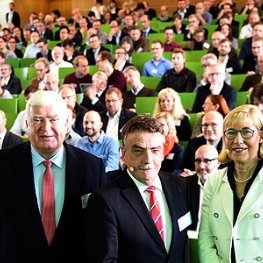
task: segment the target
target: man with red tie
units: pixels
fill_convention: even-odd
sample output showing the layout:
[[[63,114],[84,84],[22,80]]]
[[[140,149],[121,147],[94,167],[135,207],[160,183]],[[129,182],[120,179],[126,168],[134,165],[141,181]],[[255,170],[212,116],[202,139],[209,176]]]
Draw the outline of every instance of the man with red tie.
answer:
[[[53,91],[38,91],[32,95],[27,104],[25,112],[29,142],[23,143],[8,150],[0,151],[0,164],[1,170],[0,183],[0,263],[19,263],[23,262],[32,263],[83,262],[85,237],[84,233],[85,225],[84,214],[89,194],[99,188],[104,183],[104,168],[102,160],[92,155],[67,144],[63,143],[66,135],[68,118],[67,107],[61,96]]]
[[[183,263],[187,262],[187,237],[186,233],[191,220],[188,202],[188,194],[186,182],[183,178],[159,172],[163,158],[163,149],[165,140],[162,134],[162,125],[149,115],[140,115],[129,120],[123,128],[122,135],[123,144],[121,148],[122,160],[126,168],[117,177],[104,187],[90,196],[87,207],[87,230],[86,234],[88,242],[86,248],[88,256],[88,262],[146,263],[144,262],[159,263],[164,262]]]

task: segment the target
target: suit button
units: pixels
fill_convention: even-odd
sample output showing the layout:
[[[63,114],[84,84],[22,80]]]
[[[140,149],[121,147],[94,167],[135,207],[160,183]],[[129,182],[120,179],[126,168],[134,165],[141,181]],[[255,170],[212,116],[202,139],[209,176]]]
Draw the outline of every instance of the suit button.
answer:
[[[257,258],[256,256],[256,261],[262,261],[262,257],[258,256]]]
[[[214,217],[217,218],[219,217],[218,213],[214,213]]]
[[[256,213],[254,214],[254,218],[259,218],[260,216],[260,214]]]

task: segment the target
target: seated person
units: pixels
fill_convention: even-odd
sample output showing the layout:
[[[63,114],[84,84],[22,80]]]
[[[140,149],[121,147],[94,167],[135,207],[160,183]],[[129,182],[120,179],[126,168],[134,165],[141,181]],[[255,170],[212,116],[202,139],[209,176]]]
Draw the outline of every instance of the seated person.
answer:
[[[126,68],[130,66],[132,66],[134,65],[130,63],[128,59],[128,55],[126,51],[123,47],[117,47],[115,51],[115,60],[116,58],[114,65],[114,69],[118,70],[123,72],[125,69]]]
[[[46,58],[50,63],[52,60],[51,50],[48,49],[48,41],[46,39],[42,38],[41,38],[37,41],[37,45],[39,49],[39,51],[36,56],[37,59],[42,57]]]
[[[181,14],[175,14],[173,17],[173,25],[172,27],[174,34],[185,34],[186,30],[186,25],[184,24],[183,23],[182,19],[180,15]]]
[[[133,51],[138,53],[143,52],[145,52],[149,50],[148,39],[142,36],[141,31],[139,27],[133,26],[130,31],[130,35],[133,41]]]
[[[27,46],[24,54],[24,58],[36,58],[38,52],[40,51],[37,45],[37,43],[39,39],[39,33],[36,31],[32,31],[30,36],[30,40],[31,44]]]
[[[185,50],[207,50],[210,48],[210,44],[205,38],[205,32],[203,28],[197,28],[194,32],[192,40],[186,42],[185,46],[182,48]]]
[[[212,23],[213,18],[211,13],[210,13],[206,11],[205,10],[204,4],[203,2],[199,2],[195,4],[195,14],[200,21],[200,24],[203,25],[211,25]]]
[[[154,30],[153,30],[150,25],[150,21],[148,16],[145,14],[140,17],[140,21],[142,26],[142,36],[146,38],[148,38],[149,34],[156,33],[158,32]]]
[[[72,40],[68,39],[63,42],[64,52],[65,52],[64,59],[67,62],[69,62],[73,64],[74,59],[78,56],[81,55],[79,51],[76,50],[74,44]]]
[[[261,18],[259,13],[254,11],[250,13],[248,17],[248,24],[245,25],[241,28],[239,36],[240,39],[246,39],[252,37],[253,27],[254,24],[261,21]]]
[[[164,31],[164,40],[165,38],[163,45],[164,52],[171,52],[175,49],[173,48],[181,48],[181,45],[173,40],[174,38],[174,32],[172,28],[170,27],[166,27]]]
[[[258,107],[262,113],[263,115],[263,84],[262,83],[255,85],[255,86],[252,90],[251,94],[250,95],[250,100],[251,104],[252,104]]]
[[[169,14],[169,10],[167,6],[166,5],[162,5],[161,7],[160,5],[160,11],[159,15],[157,19],[162,22],[168,22],[172,21],[172,19]]]

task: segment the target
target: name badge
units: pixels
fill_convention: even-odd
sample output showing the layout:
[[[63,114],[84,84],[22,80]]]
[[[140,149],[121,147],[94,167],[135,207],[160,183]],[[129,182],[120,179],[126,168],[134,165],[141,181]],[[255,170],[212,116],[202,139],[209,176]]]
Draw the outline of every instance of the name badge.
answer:
[[[178,223],[179,229],[180,232],[187,228],[190,224],[191,226],[192,220],[191,215],[190,211],[178,219]]]
[[[205,49],[209,49],[210,48],[210,44],[206,42],[203,44],[203,46]]]
[[[166,157],[166,159],[171,160],[173,160],[174,156],[174,153],[169,153]]]
[[[233,72],[233,68],[231,66],[230,68],[226,68],[226,72],[229,73]]]
[[[151,72],[153,74],[157,74],[157,69],[152,69]]]
[[[88,199],[90,195],[91,194],[87,194],[82,196],[81,195],[81,199],[82,209],[85,209],[87,206]]]

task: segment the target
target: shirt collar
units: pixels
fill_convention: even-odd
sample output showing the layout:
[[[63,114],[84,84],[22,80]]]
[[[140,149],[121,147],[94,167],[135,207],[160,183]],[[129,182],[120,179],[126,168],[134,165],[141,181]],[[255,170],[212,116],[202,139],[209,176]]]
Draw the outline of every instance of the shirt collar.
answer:
[[[108,111],[107,111],[106,115],[110,118],[112,118],[112,119],[116,117],[120,117],[121,112],[122,108],[120,108],[118,112],[112,117],[110,115]]]
[[[0,134],[0,138],[3,140],[6,134],[7,130],[5,128]]]
[[[144,88],[144,84],[142,82],[136,92],[131,88],[131,91],[136,97],[138,93]]]

